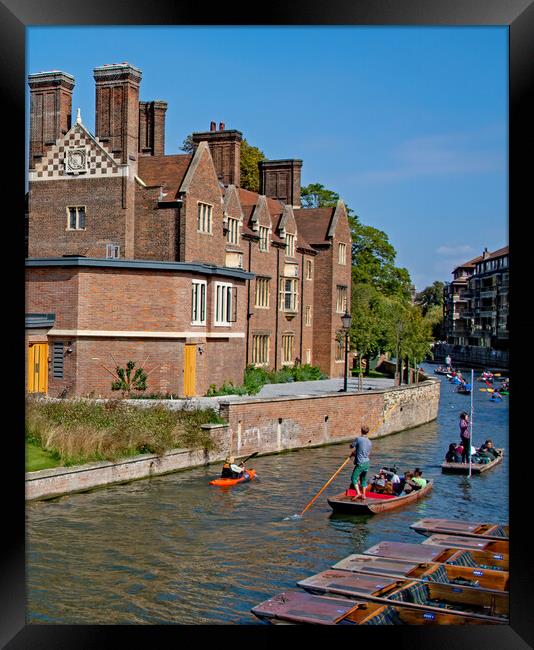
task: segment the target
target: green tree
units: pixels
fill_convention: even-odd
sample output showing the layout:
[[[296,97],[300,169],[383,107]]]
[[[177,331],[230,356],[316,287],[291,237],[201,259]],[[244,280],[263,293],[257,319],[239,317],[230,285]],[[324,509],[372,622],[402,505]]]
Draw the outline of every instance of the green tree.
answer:
[[[319,183],[313,183],[301,188],[301,202],[303,208],[336,207],[339,198],[339,194],[331,190],[329,190]]]
[[[194,149],[194,145],[193,141],[192,134],[189,134],[184,140],[180,149],[185,152],[188,153],[193,153]]]
[[[424,317],[429,309],[434,306],[443,307],[443,292],[445,285],[445,283],[441,281],[434,281],[432,285],[417,293],[415,299],[415,303],[421,307],[423,312]]]
[[[266,159],[264,153],[258,148],[249,144],[246,139],[243,139],[241,146],[240,169],[240,174],[241,178],[240,182],[242,188],[255,192],[259,192],[260,186],[259,162]]]

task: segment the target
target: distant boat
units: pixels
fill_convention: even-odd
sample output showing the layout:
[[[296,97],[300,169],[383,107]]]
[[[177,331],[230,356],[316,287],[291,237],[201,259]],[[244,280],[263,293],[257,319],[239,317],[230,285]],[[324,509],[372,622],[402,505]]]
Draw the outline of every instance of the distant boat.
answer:
[[[504,449],[496,449],[500,454],[497,458],[487,463],[481,463],[471,462],[471,474],[480,474],[494,467],[502,461],[504,456]],[[469,463],[445,462],[441,464],[442,473],[465,474],[469,474]]]

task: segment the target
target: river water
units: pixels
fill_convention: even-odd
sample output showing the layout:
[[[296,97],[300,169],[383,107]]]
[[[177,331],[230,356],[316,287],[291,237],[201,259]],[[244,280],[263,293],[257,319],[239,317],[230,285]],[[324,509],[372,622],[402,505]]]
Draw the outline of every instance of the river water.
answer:
[[[441,378],[441,397],[437,421],[373,442],[371,472],[395,462],[401,471],[419,466],[425,476],[437,479],[430,496],[392,513],[359,517],[332,514],[325,497],[347,488],[352,468],[349,464],[301,518],[296,517],[349,454],[348,443],[257,458],[249,464],[257,469],[258,479],[226,490],[208,485],[220,469],[215,465],[43,502],[34,502],[27,505],[27,623],[92,624],[261,624],[250,612],[250,608],[279,591],[296,588],[295,582],[327,568],[351,553],[360,552],[383,539],[418,543],[424,539],[408,526],[424,516],[508,522],[508,458],[490,472],[470,478],[441,474],[440,465],[450,442],[458,440],[458,412],[470,409],[470,397],[458,394],[446,378]],[[508,396],[499,403],[489,402],[489,394],[478,390],[484,384],[475,382],[473,428],[475,445],[490,437],[496,446],[508,448]]]

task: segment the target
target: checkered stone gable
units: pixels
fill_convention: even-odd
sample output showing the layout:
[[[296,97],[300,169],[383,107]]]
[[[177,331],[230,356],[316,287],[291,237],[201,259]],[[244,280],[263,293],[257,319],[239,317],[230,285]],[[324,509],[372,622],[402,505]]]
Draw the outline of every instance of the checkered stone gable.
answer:
[[[76,123],[63,138],[56,141],[40,162],[35,165],[35,170],[29,173],[31,181],[56,179],[110,177],[121,175],[121,161],[107,150],[105,146],[90,134],[81,124]],[[66,162],[69,155],[77,154],[76,161],[81,163],[78,169],[73,165],[67,166]]]

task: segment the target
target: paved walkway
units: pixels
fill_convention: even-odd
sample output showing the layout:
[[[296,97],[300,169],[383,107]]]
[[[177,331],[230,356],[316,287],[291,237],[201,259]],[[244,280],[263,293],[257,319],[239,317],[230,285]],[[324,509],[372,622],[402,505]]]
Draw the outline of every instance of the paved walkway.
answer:
[[[343,378],[298,382],[292,382],[280,384],[265,384],[257,395],[257,397],[277,397],[286,396],[319,394],[331,392],[339,392],[343,390],[344,383]],[[382,389],[393,387],[394,383],[394,379],[384,378],[364,378],[363,383],[363,390]],[[348,381],[348,392],[358,392],[358,378],[351,377]]]

